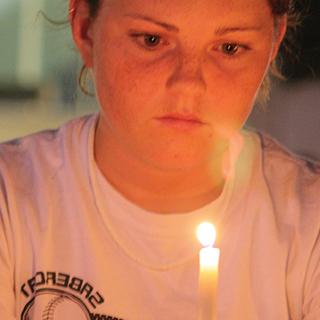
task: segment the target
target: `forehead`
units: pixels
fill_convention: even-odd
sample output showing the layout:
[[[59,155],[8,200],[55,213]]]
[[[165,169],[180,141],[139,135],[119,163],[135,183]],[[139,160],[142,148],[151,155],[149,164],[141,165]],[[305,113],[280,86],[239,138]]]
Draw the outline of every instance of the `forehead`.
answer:
[[[202,14],[207,13],[208,15],[213,14],[218,14],[234,12],[242,13],[244,16],[249,12],[253,10],[258,11],[270,10],[268,0],[102,0],[102,6],[106,6],[113,10],[120,11],[136,10],[141,11],[151,11],[161,13],[168,15],[176,15],[180,13],[193,13],[193,15],[200,13]]]
[[[194,26],[207,23],[216,24],[227,24],[234,23],[238,24],[245,23],[259,23],[263,24],[263,21],[268,20],[272,17],[271,11],[268,0],[102,0],[102,11],[106,14],[114,18],[137,14],[148,16],[155,18],[161,18],[162,21],[166,21],[170,24],[185,26],[190,27],[190,22]]]

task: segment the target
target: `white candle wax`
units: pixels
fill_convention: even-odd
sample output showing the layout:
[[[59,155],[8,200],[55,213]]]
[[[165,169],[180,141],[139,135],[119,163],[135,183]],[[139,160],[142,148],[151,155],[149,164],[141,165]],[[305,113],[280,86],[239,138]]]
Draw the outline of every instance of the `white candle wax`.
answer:
[[[211,247],[201,248],[199,255],[200,264],[199,285],[200,320],[216,320],[216,303],[217,291],[218,273],[218,269],[220,250],[216,248]]]
[[[197,233],[197,237],[204,247],[200,250],[199,255],[199,261],[200,265],[199,272],[199,311],[200,313],[199,320],[216,320],[216,302],[217,294],[218,274],[218,270],[220,251],[219,249],[213,247],[216,237],[216,232],[214,227],[211,223],[204,222],[198,226]]]

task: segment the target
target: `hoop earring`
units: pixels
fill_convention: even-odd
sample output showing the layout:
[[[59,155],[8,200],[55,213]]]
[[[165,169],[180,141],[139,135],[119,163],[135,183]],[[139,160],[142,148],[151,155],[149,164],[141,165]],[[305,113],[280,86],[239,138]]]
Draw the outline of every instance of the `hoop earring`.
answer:
[[[69,13],[69,19],[72,23],[73,22],[74,14],[75,16],[76,9],[77,8],[74,7],[70,8]]]
[[[83,65],[80,71],[79,77],[78,79],[78,83],[81,90],[85,95],[93,97],[95,94],[91,92],[88,91],[87,86],[87,82],[88,70],[85,65]]]
[[[69,7],[69,19],[72,24],[74,17],[76,10],[76,0],[70,0]]]

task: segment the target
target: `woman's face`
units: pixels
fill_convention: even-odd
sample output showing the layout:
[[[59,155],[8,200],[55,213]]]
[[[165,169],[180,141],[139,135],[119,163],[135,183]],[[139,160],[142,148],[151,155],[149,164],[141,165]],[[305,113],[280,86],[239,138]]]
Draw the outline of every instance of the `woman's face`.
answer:
[[[271,61],[275,56],[285,26],[274,29],[275,22],[268,4],[267,0],[200,0],[101,0],[101,7],[98,15],[89,27],[87,37],[81,39],[80,50],[87,66],[92,69],[96,88],[97,97],[101,107],[100,127],[107,139],[114,141],[132,155],[154,166],[171,169],[197,166],[206,163],[223,142],[241,127],[249,114],[261,83]]]

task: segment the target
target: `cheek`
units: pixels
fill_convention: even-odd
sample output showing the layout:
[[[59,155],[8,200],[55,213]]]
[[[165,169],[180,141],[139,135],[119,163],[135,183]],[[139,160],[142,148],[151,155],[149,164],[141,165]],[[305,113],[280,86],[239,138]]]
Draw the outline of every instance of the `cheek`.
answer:
[[[251,102],[255,97],[258,90],[265,76],[269,66],[270,62],[270,52],[267,48],[264,50],[248,56],[248,58],[244,61],[243,65],[238,68],[231,69],[225,68],[221,73],[221,77],[223,77],[225,85],[229,93],[224,96],[232,100],[236,98],[239,100],[239,103]]]
[[[150,119],[159,114],[160,104],[159,99],[156,94],[159,88],[150,77],[141,76],[141,70],[135,69],[133,65],[126,63],[122,60],[121,63],[107,63],[106,60],[101,62],[99,70],[95,71],[97,96],[100,107],[100,113],[102,113],[105,123],[109,128],[119,141],[125,142],[136,147],[142,144],[149,148],[154,142],[157,137],[153,137],[153,142],[151,138],[152,132],[150,126]]]
[[[117,56],[112,54],[100,54],[96,57],[99,68],[95,70],[94,75],[97,94],[98,99],[103,112],[111,119],[115,119],[119,124],[131,126],[131,130],[136,130],[139,125],[158,114],[163,106],[162,99],[164,86],[163,78],[155,70],[150,67],[142,66],[128,58],[128,56],[122,54]]]
[[[260,86],[264,78],[268,64],[268,56],[265,54],[251,63],[246,63],[244,67],[240,68],[216,68],[212,71],[209,82],[208,93],[209,96],[208,101],[210,115],[209,116],[212,122],[216,124],[217,128],[222,130],[227,128],[234,129],[238,129],[243,125],[251,111]]]

